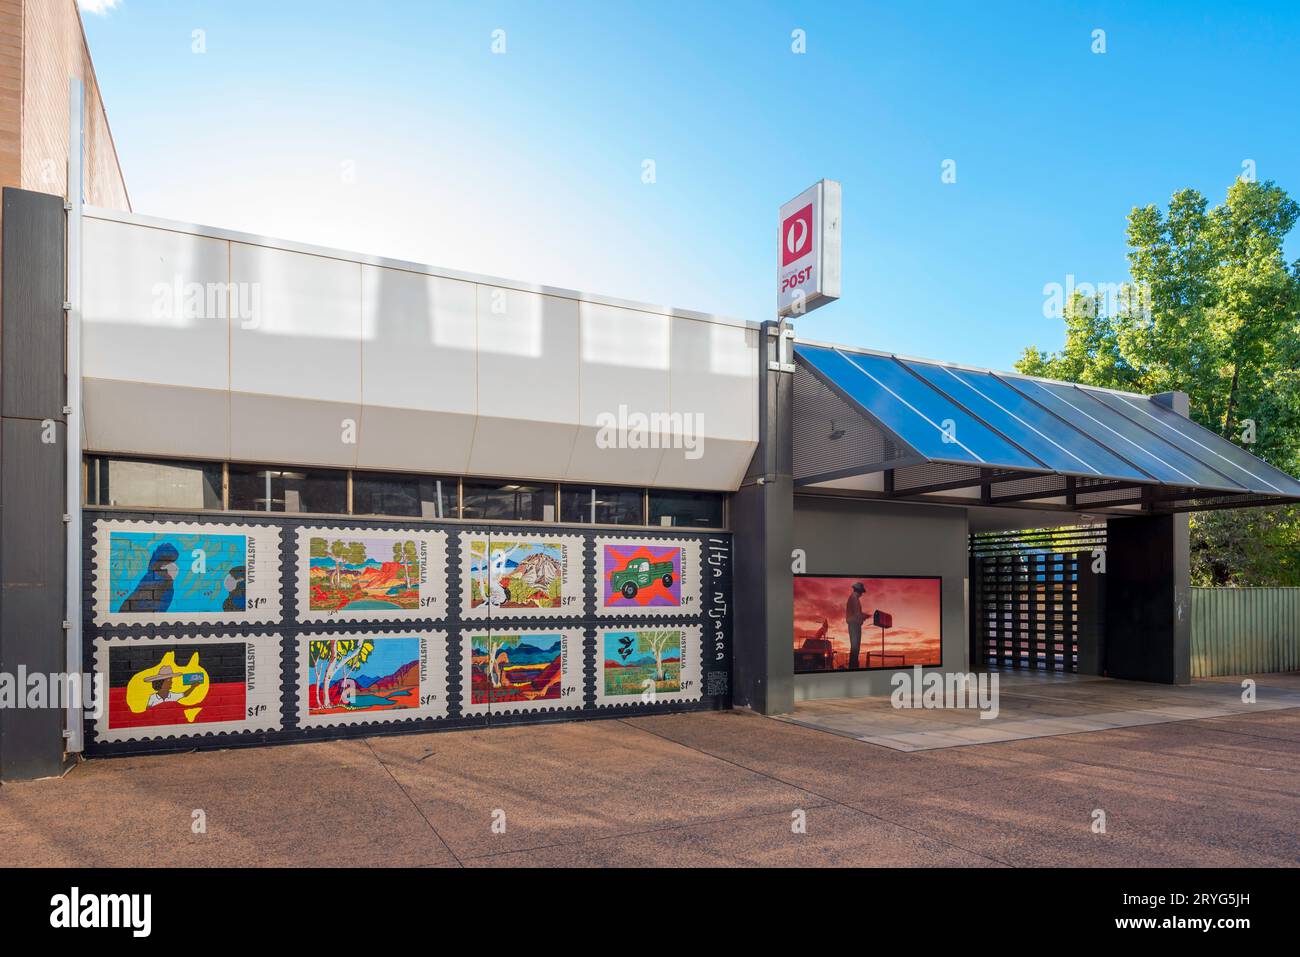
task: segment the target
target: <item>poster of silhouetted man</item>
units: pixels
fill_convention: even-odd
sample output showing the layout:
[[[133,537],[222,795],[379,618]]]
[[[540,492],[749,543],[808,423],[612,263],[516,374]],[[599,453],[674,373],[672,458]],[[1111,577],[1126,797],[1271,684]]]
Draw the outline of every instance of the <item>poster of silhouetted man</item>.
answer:
[[[862,596],[865,590],[862,582],[855,582],[852,586],[846,604],[845,618],[849,636],[850,651],[849,656],[849,668],[856,670],[859,666],[859,655],[861,643],[862,627],[866,614],[862,608],[861,603]]]

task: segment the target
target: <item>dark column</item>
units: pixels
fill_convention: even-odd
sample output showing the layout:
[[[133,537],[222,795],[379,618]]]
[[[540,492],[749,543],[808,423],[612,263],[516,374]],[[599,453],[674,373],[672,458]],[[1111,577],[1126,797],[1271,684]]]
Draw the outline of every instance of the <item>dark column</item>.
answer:
[[[1105,659],[1106,672],[1110,677],[1175,684],[1190,684],[1190,569],[1189,522],[1187,514],[1147,516],[1108,520]],[[1186,417],[1189,410],[1188,396],[1180,391],[1155,395],[1151,399]]]
[[[65,671],[64,600],[65,562],[64,490],[65,486],[64,347],[64,211],[61,197],[9,188],[3,190],[2,274],[0,278],[0,672],[16,683],[22,666],[27,674],[58,675]],[[0,780],[7,781],[58,774],[62,771],[64,712],[61,706],[41,709],[0,707]]]
[[[793,577],[791,569],[793,540],[793,467],[792,460],[793,346],[780,344],[777,322],[763,324],[760,348],[759,444],[742,487],[734,496],[731,515],[735,538],[735,574],[733,591],[735,675],[734,703],[768,714],[793,711]]]

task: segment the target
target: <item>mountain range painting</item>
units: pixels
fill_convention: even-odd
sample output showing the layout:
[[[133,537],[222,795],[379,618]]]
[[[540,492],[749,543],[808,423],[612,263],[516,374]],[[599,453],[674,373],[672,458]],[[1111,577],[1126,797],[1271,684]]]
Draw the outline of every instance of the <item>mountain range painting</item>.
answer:
[[[555,633],[506,634],[492,632],[471,635],[472,651],[471,704],[483,704],[558,699],[562,696],[563,658],[563,636]]]
[[[420,639],[416,637],[375,637],[366,639],[312,640],[310,649],[307,696],[308,714],[314,716],[358,712],[371,712],[416,708],[420,701]]]
[[[603,655],[602,678],[605,696],[638,696],[648,691],[653,681],[655,693],[674,693],[681,690],[681,662],[684,633],[679,629],[648,629],[605,631],[602,639]]]
[[[470,608],[476,608],[486,604],[493,608],[557,608],[563,605],[564,576],[567,565],[566,545],[556,542],[489,541],[485,539],[475,539],[470,542]]]
[[[392,539],[332,539],[312,537],[309,543],[309,607],[311,611],[335,612],[344,609],[415,609],[419,607],[421,571],[417,542]]]

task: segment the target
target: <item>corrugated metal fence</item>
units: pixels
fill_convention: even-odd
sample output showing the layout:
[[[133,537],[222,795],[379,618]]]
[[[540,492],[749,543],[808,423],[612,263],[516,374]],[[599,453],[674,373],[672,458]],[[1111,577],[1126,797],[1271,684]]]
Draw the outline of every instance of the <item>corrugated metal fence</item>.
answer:
[[[1300,587],[1271,588],[1193,588],[1191,608],[1192,677],[1201,677],[1300,670]]]

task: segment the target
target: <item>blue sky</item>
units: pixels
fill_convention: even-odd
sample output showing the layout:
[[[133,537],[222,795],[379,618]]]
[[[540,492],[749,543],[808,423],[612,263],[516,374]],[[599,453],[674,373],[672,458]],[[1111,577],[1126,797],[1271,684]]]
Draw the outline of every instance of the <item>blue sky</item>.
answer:
[[[1008,368],[1027,344],[1058,348],[1062,324],[1044,315],[1044,285],[1125,280],[1124,216],[1136,204],[1166,203],[1174,189],[1196,187],[1217,203],[1244,163],[1300,196],[1300,131],[1294,99],[1300,84],[1300,3],[856,3],[527,2],[120,0],[102,15],[86,13],[86,30],[134,207],[139,212],[749,319],[767,319],[774,309],[777,206],[823,176],[844,184],[843,298],[797,323],[803,336],[993,367]],[[956,160],[957,183],[940,181],[945,159]],[[790,50],[794,29],[806,31],[806,54]],[[505,53],[492,53],[493,30],[505,30]],[[1106,53],[1091,52],[1096,29],[1105,30]],[[655,163],[655,183],[641,182],[646,159]]]

